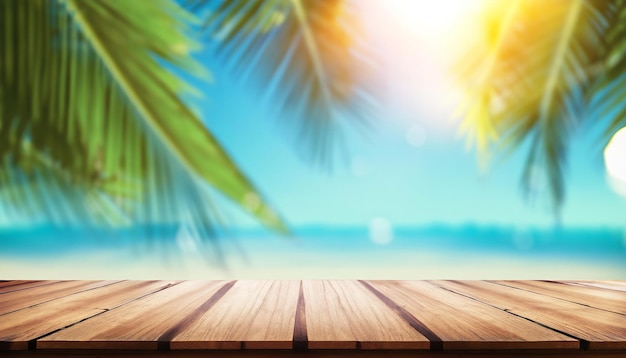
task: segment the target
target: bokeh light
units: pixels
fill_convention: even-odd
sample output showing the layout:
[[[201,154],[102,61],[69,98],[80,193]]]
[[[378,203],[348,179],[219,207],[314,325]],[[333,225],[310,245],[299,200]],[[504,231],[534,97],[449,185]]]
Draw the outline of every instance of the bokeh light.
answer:
[[[393,239],[393,230],[392,226],[388,220],[383,218],[376,218],[371,221],[369,229],[370,239],[373,243],[380,245],[385,245],[390,243]]]

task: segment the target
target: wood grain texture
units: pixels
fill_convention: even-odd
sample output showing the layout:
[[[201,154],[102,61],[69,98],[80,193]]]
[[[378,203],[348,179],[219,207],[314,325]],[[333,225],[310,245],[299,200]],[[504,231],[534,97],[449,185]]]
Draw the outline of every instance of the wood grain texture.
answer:
[[[205,358],[209,357],[230,358],[286,358],[290,357],[301,358],[445,358],[572,358],[626,358],[625,354],[618,351],[613,352],[605,351],[573,351],[569,350],[557,351],[499,351],[452,351],[440,352],[405,350],[313,350],[302,352],[287,350],[186,350],[162,351],[104,350],[65,350],[61,351],[39,350],[31,351],[2,351],[2,357],[18,357],[22,358],[31,357],[48,357],[63,358],[68,357],[72,358],[85,357],[94,358],[113,357],[136,358],[160,358],[164,357],[173,358]]]
[[[621,291],[626,292],[626,281],[618,281],[612,280],[614,281],[560,281],[560,282],[572,285],[581,286],[589,286],[594,287],[611,290]]]
[[[621,314],[626,314],[626,291],[609,290],[590,286],[575,286],[555,282],[533,281],[493,281],[496,283],[529,291],[581,304]]]
[[[176,327],[187,317],[193,314],[223,286],[228,282],[225,281],[186,281],[137,300],[111,311],[107,312],[41,339],[37,343],[37,348],[46,349],[107,349],[154,350],[158,348],[158,339],[171,329]]]
[[[430,345],[428,339],[413,328],[403,319],[388,307],[382,301],[356,281],[308,281],[303,281],[304,299],[306,303],[306,316],[308,340],[308,348],[313,349],[357,349],[357,344],[362,349],[429,349]]]
[[[515,314],[582,340],[584,345],[588,342],[588,349],[626,349],[626,316],[597,309],[536,293],[482,281],[436,281],[435,284],[439,286],[475,299],[511,313]]]
[[[120,281],[61,281],[47,285],[41,285],[27,289],[17,290],[0,295],[0,316],[14,311],[45,302],[51,301],[60,298],[80,292],[112,284]]]
[[[422,281],[369,281],[373,286],[408,311],[441,338],[444,350],[479,350],[502,349],[579,349],[579,341],[572,338],[547,329],[536,324],[476,301],[445,290],[431,283]]]
[[[0,356],[61,356],[74,355],[100,356],[123,353],[128,356],[199,356],[212,355],[236,357],[301,355],[313,357],[354,356],[425,356],[506,356],[593,357],[626,356],[626,314],[613,312],[621,308],[624,291],[611,287],[622,287],[623,281],[569,281],[565,283],[524,281],[187,281],[137,281],[117,282],[87,289],[75,282],[31,281],[0,282],[0,289],[23,288],[0,294],[0,298],[9,297],[0,308],[12,307],[14,299],[32,304],[0,316]],[[83,286],[94,282],[82,281]]]
[[[300,281],[238,281],[230,291],[207,312],[173,338],[170,344],[171,349],[290,349],[292,345],[296,310],[300,285]]]
[[[1,316],[0,321],[0,350],[21,350],[28,349],[28,342],[57,330],[68,326],[121,305],[142,296],[169,286],[173,282],[153,281],[128,281],[113,284],[77,293],[34,306],[23,309]]]
[[[558,358],[626,358],[625,353],[618,351],[573,351],[569,350],[557,351],[493,351],[453,351],[439,352],[407,350],[309,350],[305,352],[299,352],[290,350],[189,350],[155,351],[114,350],[34,350],[30,351],[2,351],[2,358],[11,357],[17,357],[24,358],[28,357],[69,358],[87,357],[92,358],[114,357],[135,358],[160,358],[164,357],[173,358],[205,358],[209,357],[230,358],[286,358],[290,357],[301,358],[430,358]]]
[[[41,281],[23,280],[17,280],[15,281],[4,281],[0,282],[0,294],[29,288],[44,285],[48,285],[59,281],[47,281],[39,280]]]
[[[427,326],[403,307],[399,305],[374,287],[368,282],[361,280],[360,283],[371,292],[388,307],[406,321],[410,326],[423,335],[430,341],[430,350],[435,351],[439,351],[443,350],[443,343],[440,337]]]

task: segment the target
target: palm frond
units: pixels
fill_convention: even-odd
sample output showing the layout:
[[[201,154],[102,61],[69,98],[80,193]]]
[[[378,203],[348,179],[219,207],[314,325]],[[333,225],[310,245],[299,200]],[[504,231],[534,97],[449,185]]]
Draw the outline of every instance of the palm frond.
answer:
[[[36,0],[30,1],[8,0],[0,2],[3,32],[0,36],[0,159],[11,176],[23,166],[25,142],[50,165],[37,169],[41,171],[59,170],[74,185],[95,190],[109,199],[133,220],[174,220],[182,205],[193,195],[195,219],[208,224],[210,203],[202,183],[207,182],[271,228],[284,231],[284,224],[232,161],[212,135],[180,98],[190,88],[165,68],[164,63],[198,74],[203,70],[189,57],[189,52],[198,46],[187,34],[192,17],[170,0],[145,1],[63,0],[56,1]],[[250,195],[258,196],[260,204],[253,208],[244,204]],[[28,193],[15,190],[12,196],[25,198]],[[75,211],[82,208],[67,206]]]
[[[266,33],[282,25],[284,22],[290,6],[289,2],[284,0],[259,0],[237,1],[224,1],[186,0],[187,7],[194,13],[203,12],[205,18],[202,30],[214,38],[231,40],[239,34],[244,33],[252,34],[257,33]]]
[[[113,191],[108,192],[92,185],[91,178],[81,176],[66,170],[51,160],[49,156],[38,151],[27,141],[22,141],[21,156],[17,166],[9,161],[5,161],[0,169],[0,201],[5,211],[3,219],[7,220],[15,225],[24,224],[43,223],[74,227],[90,227],[105,223],[117,226],[127,225],[129,217],[114,201],[121,193]]]
[[[606,34],[605,38],[606,52],[601,63],[602,75],[598,77],[589,96],[589,118],[604,125],[603,148],[608,142],[613,134],[626,125],[626,1],[611,1],[610,8],[611,16],[607,18]]]
[[[459,71],[467,88],[471,89],[464,100],[462,110],[465,114],[461,129],[466,134],[469,144],[475,144],[481,155],[485,153],[490,142],[497,140],[498,136],[493,122],[492,113],[493,102],[497,94],[493,87],[502,69],[501,62],[506,61],[505,44],[504,39],[509,33],[520,8],[522,0],[514,0],[502,10],[497,12],[504,15],[500,18],[484,17],[487,24],[484,41],[480,42],[476,45],[482,45],[482,50],[477,52],[475,47],[463,57],[463,61],[457,65]]]
[[[480,94],[470,88],[471,99],[489,92],[494,96],[487,99],[489,109],[480,114],[493,124],[496,132],[501,139],[498,143],[504,148],[514,148],[524,141],[530,141],[531,147],[524,169],[523,182],[527,192],[538,168],[544,173],[555,210],[558,210],[564,199],[564,182],[563,173],[566,161],[567,143],[571,131],[579,125],[583,118],[583,107],[581,103],[596,74],[592,72],[604,52],[603,38],[611,11],[606,2],[597,2],[577,0],[554,0],[546,1],[524,0],[517,4],[507,2],[507,12],[515,6],[519,7],[503,17],[511,24],[500,29],[507,31],[498,35],[498,54],[506,54],[486,63],[496,69],[479,66],[475,71],[495,71],[496,75],[488,79],[486,87],[479,87]],[[491,14],[502,17],[502,13]]]
[[[208,9],[211,15],[206,18],[205,27],[208,38],[215,43],[215,53],[240,80],[253,79],[257,86],[269,100],[277,115],[285,120],[296,131],[298,148],[304,150],[316,164],[329,165],[337,153],[336,147],[342,144],[340,138],[343,126],[355,122],[366,122],[373,111],[374,105],[367,82],[371,68],[366,51],[355,39],[362,37],[355,7],[344,0],[272,0],[268,1],[226,0],[191,0],[191,6],[195,9]]]

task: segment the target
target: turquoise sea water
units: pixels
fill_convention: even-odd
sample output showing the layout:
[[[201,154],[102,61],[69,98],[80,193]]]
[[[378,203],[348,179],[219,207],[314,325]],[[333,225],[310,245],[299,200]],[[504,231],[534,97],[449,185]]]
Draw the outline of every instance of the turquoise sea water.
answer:
[[[143,228],[120,230],[62,230],[46,227],[0,230],[0,278],[72,278],[117,279],[121,278],[218,279],[234,278],[267,279],[329,278],[420,279],[626,279],[626,238],[622,230],[589,228],[539,229],[519,229],[508,227],[430,225],[422,227],[395,227],[387,244],[376,243],[368,229],[355,227],[304,227],[295,229],[293,237],[281,237],[259,230],[234,230],[201,242],[183,230],[168,227],[152,228],[150,240],[140,238],[148,232]]]

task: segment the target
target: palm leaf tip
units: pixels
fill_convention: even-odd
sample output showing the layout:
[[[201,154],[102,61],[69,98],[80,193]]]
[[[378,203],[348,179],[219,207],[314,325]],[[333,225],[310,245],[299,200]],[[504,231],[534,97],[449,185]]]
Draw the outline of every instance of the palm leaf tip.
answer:
[[[571,133],[585,117],[583,101],[592,88],[598,73],[598,60],[603,56],[605,31],[609,26],[613,6],[612,1],[591,2],[579,0],[573,1],[554,0],[546,1],[527,0],[503,3],[503,8],[489,15],[494,17],[483,45],[475,48],[464,59],[474,59],[475,66],[462,74],[461,78],[469,85],[481,84],[469,89],[470,99],[475,100],[466,115],[469,128],[477,133],[476,137],[490,138],[481,124],[481,118],[492,123],[499,136],[501,146],[517,146],[524,142],[532,143],[525,167],[523,178],[525,188],[533,187],[529,182],[535,175],[531,169],[537,166],[544,168],[547,188],[557,213],[565,197],[564,176],[569,138]]]
[[[295,141],[302,154],[315,163],[324,166],[332,163],[337,154],[337,147],[341,147],[341,132],[346,124],[365,122],[372,114],[375,107],[370,85],[371,62],[368,62],[369,52],[359,46],[353,40],[359,30],[358,16],[354,16],[355,10],[344,0],[312,1],[290,0],[251,1],[241,0],[194,0],[194,9],[211,9],[214,15],[206,18],[205,25],[208,33],[222,33],[219,40],[210,38],[216,54],[239,80],[254,82],[263,92],[265,101],[289,129],[296,133]]]

